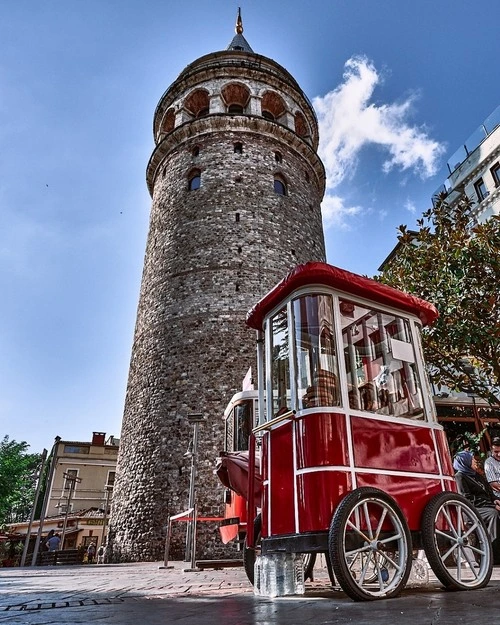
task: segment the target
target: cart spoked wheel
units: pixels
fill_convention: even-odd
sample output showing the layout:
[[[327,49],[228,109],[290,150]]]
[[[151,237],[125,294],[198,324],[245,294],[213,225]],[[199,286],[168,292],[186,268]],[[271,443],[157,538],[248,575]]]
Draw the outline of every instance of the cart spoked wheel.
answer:
[[[343,499],[335,511],[329,530],[329,553],[334,573],[338,582],[345,593],[355,600],[373,600],[397,596],[405,586],[411,571],[411,537],[406,520],[394,499],[379,489],[368,487],[362,487],[351,492]]]
[[[244,568],[247,576],[252,585],[254,585],[254,569],[256,558],[260,553],[261,527],[261,517],[260,513],[255,519],[254,524],[254,548],[247,547],[246,537],[243,546],[243,558]],[[313,570],[316,558],[316,553],[303,553],[304,573],[304,580],[312,579]]]
[[[465,497],[452,492],[443,492],[431,499],[424,510],[421,529],[423,546],[429,563],[438,580],[449,590],[465,590],[481,588],[487,585],[491,577],[493,562],[491,545],[484,522],[475,509]]]

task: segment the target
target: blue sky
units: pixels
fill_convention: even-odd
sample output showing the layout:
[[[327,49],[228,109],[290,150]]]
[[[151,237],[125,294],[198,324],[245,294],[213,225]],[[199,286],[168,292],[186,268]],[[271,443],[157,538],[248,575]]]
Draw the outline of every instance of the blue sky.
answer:
[[[500,50],[497,4],[480,0],[350,0],[308,1],[218,0],[181,3],[170,0],[2,0],[0,22],[0,433],[29,443],[33,452],[51,446],[55,434],[71,440],[88,440],[94,430],[119,435],[151,201],[145,185],[145,168],[153,147],[152,116],[160,96],[186,65],[204,54],[225,48],[232,38],[237,7],[242,6],[244,34],[255,52],[275,59],[292,73],[316,107],[322,133],[321,154],[328,172],[328,189],[324,204],[328,262],[371,276],[396,242],[396,227],[403,222],[414,227],[417,216],[428,207],[432,193],[446,179],[446,160],[499,104],[498,61]]]

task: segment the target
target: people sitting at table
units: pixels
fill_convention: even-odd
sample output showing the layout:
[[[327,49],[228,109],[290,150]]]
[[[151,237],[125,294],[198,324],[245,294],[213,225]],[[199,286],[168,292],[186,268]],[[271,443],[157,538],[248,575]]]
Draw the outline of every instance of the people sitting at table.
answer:
[[[478,472],[478,463],[472,452],[468,451],[461,451],[456,454],[453,462],[453,466],[456,472],[455,478],[459,492],[467,498],[475,507],[485,523],[492,542],[495,541],[498,535],[498,522],[500,519],[500,499],[496,498],[488,482],[484,476]]]

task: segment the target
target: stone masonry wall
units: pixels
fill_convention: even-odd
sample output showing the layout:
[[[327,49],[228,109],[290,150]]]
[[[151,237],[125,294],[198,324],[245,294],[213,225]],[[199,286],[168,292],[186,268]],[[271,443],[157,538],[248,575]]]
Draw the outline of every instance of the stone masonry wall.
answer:
[[[203,412],[208,421],[200,426],[197,500],[201,516],[217,516],[223,514],[222,488],[213,472],[215,459],[223,447],[223,411],[231,396],[241,389],[241,382],[250,365],[255,370],[255,333],[245,326],[244,319],[250,307],[294,266],[309,260],[325,260],[320,204],[322,197],[311,164],[284,140],[250,131],[234,132],[221,130],[191,137],[174,148],[168,155],[155,181],[149,231],[126,400],[110,527],[110,539],[115,561],[162,559],[167,516],[188,508],[189,466],[183,457],[193,433],[185,417],[189,412]],[[199,524],[198,557],[220,557],[230,554],[234,547],[221,544],[216,524]],[[171,546],[172,557],[180,557],[184,550],[182,529],[176,527]],[[201,188],[188,191],[188,173],[195,168],[201,172]],[[281,175],[288,185],[288,196],[277,195],[273,187],[275,174]],[[243,154],[234,153],[234,142],[243,143]],[[276,162],[275,151],[280,151],[282,162]],[[192,156],[195,146],[200,150],[198,156]]]

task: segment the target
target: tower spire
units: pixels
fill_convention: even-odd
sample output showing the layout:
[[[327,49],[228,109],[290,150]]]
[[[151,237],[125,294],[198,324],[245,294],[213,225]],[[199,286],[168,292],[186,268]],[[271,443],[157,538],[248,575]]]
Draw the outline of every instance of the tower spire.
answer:
[[[235,28],[236,33],[226,50],[241,51],[253,53],[252,49],[246,40],[243,35],[243,24],[241,14],[241,8],[238,8],[237,18]]]
[[[235,30],[236,33],[241,35],[243,32],[243,24],[241,16],[241,9],[239,6],[238,11],[237,19],[236,23]]]

